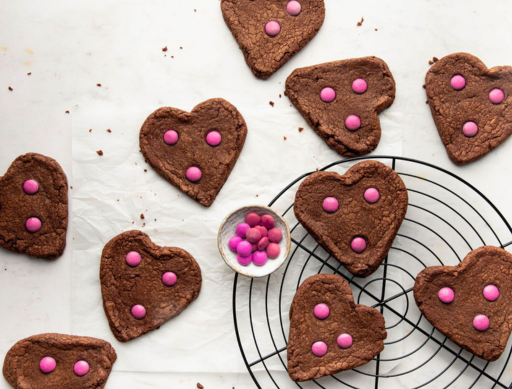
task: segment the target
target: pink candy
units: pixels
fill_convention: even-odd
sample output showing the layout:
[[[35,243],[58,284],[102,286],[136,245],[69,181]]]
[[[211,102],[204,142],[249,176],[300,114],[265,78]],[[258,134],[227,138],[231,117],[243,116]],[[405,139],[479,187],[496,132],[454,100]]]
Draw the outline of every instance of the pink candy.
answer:
[[[246,266],[250,264],[252,260],[252,255],[250,255],[246,257],[240,256],[238,253],[237,257],[237,261],[243,266]]]
[[[191,167],[187,169],[186,175],[187,179],[192,182],[196,182],[200,180],[202,175],[201,171],[199,168],[195,167]]]
[[[353,343],[353,339],[351,335],[347,334],[342,334],[337,338],[337,342],[338,346],[344,349],[350,348],[351,347]]]
[[[379,191],[375,188],[368,188],[364,193],[364,197],[367,202],[371,204],[373,204],[377,202],[379,200],[380,196]]]
[[[463,126],[463,133],[468,137],[474,137],[478,132],[478,128],[477,124],[471,121],[467,121]]]
[[[329,315],[330,311],[329,307],[325,304],[321,303],[319,304],[317,304],[314,308],[314,314],[317,318],[322,320],[328,317]]]
[[[165,272],[162,276],[162,280],[163,284],[170,287],[175,285],[177,281],[177,277],[175,273],[171,272]]]
[[[251,255],[252,251],[252,244],[247,241],[243,241],[239,243],[237,247],[237,254],[243,257],[247,257]]]
[[[56,362],[54,358],[50,357],[44,357],[40,362],[39,366],[41,371],[46,374],[53,372],[56,366]]]
[[[246,237],[246,233],[250,228],[251,227],[247,224],[245,223],[241,223],[239,224],[238,224],[235,230],[236,235],[241,236],[239,237],[244,238]]]
[[[272,228],[268,233],[268,237],[270,241],[271,242],[275,243],[279,243],[282,239],[283,236],[281,230],[278,228]]]
[[[261,234],[262,237],[266,237],[268,236],[268,232],[267,228],[266,228],[263,226],[257,225],[259,226],[253,227],[259,230]]]
[[[489,318],[487,316],[483,315],[478,315],[474,318],[473,323],[474,327],[479,331],[484,331],[488,329],[490,324]]]
[[[335,99],[336,95],[336,93],[333,88],[329,87],[326,87],[322,89],[320,95],[321,100],[328,103],[333,101]]]
[[[251,243],[252,251],[253,252],[255,252],[258,248],[258,247],[257,243]]]
[[[289,1],[286,8],[288,13],[292,16],[296,16],[300,14],[301,10],[301,5],[298,1],[292,0],[293,1]]]
[[[367,89],[367,85],[366,81],[360,78],[359,78],[355,80],[354,79],[352,86],[353,91],[358,94],[360,94],[364,93]]]
[[[361,124],[360,118],[358,116],[354,115],[349,115],[351,116],[348,116],[345,122],[345,124],[348,130],[353,131],[354,131],[360,128]]]
[[[262,225],[263,226],[269,230],[275,227],[275,222],[272,216],[268,215],[263,215],[261,218],[260,222]]]
[[[453,76],[450,82],[451,85],[453,89],[458,90],[462,90],[465,86],[466,82],[464,77],[460,75],[456,75],[454,76]]]
[[[89,364],[85,361],[81,360],[77,362],[76,362],[73,369],[75,374],[78,376],[83,376],[89,372]]]
[[[265,29],[266,33],[270,36],[274,36],[278,35],[281,29],[281,28],[278,22],[274,21],[270,21],[265,25]]]
[[[246,240],[251,243],[258,243],[261,238],[261,233],[258,229],[254,228],[251,228],[246,231]]]
[[[259,215],[255,213],[250,213],[246,215],[245,219],[245,223],[246,223],[251,227],[256,227],[260,221],[260,219],[261,219]]]
[[[240,242],[242,242],[243,239],[239,236],[234,236],[229,240],[228,244],[228,248],[229,247],[231,251],[235,252],[237,251],[237,247]]]
[[[489,301],[493,301],[497,300],[500,294],[499,290],[498,289],[495,285],[488,285],[484,287],[483,292],[484,297]]]
[[[365,239],[364,239],[361,237],[357,237],[352,240],[351,245],[352,250],[356,252],[357,253],[361,253],[364,251],[365,251],[367,245]]]
[[[219,132],[215,131],[212,131],[207,134],[206,139],[207,143],[211,146],[214,147],[220,144],[222,139],[222,138]]]
[[[146,309],[141,305],[134,305],[131,310],[131,313],[134,318],[139,320],[145,317],[146,313]]]
[[[329,213],[331,213],[336,212],[339,206],[338,200],[333,197],[329,197],[325,198],[322,205],[324,210]]]
[[[438,293],[438,296],[441,301],[446,304],[453,302],[454,298],[454,292],[451,288],[447,287],[443,287],[445,288],[440,289]]]
[[[34,180],[31,179],[24,182],[23,187],[24,192],[30,195],[34,194],[38,191],[39,187],[37,182]]]
[[[138,266],[140,264],[141,260],[141,256],[138,252],[132,251],[126,255],[126,262],[129,266],[134,267]]]
[[[179,137],[177,132],[173,130],[168,130],[164,135],[164,142],[168,145],[173,145],[177,143]]]
[[[494,104],[500,104],[504,99],[504,93],[502,90],[495,88],[489,93],[489,97],[490,101]]]
[[[256,266],[263,266],[267,261],[267,254],[263,251],[256,251],[253,253],[252,260]]]
[[[269,243],[266,249],[266,252],[268,256],[270,259],[274,259],[278,257],[280,253],[280,248],[278,244],[276,243]]]
[[[260,250],[265,250],[269,243],[269,239],[268,237],[264,237],[262,238],[261,238],[257,245],[257,249]]]
[[[315,356],[319,357],[324,356],[327,352],[327,346],[324,342],[320,341],[316,342],[312,345],[312,352]]]
[[[34,233],[40,230],[42,225],[41,220],[35,217],[32,217],[27,220],[25,224],[27,231]]]

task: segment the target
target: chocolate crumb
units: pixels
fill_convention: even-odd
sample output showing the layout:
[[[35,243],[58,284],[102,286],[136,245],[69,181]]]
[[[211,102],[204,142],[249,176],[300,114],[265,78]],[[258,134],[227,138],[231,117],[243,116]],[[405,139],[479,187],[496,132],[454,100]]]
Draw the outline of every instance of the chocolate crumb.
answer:
[[[73,189],[73,186],[70,186],[70,189]]]
[[[274,106],[274,102],[273,101],[269,101],[269,103],[273,108]]]
[[[165,52],[169,49],[167,47],[166,45],[163,49],[162,47],[162,51]]]
[[[429,65],[432,65],[434,62],[431,60],[429,60]]]
[[[95,84],[99,87],[103,86],[99,83]]]
[[[69,114],[71,112],[68,110],[64,112],[67,114]]]
[[[357,23],[357,26],[361,26],[363,24],[364,20],[364,18],[362,17],[360,22]]]
[[[171,58],[174,58],[174,56],[171,56]]]
[[[180,49],[183,49],[183,47],[180,47]]]
[[[99,156],[103,156],[103,151],[102,150],[98,150],[97,153]]]
[[[147,224],[143,223],[142,227],[146,227],[144,226]]]
[[[197,12],[195,8],[194,11],[195,12]]]
[[[428,100],[427,99],[426,104],[428,104]]]
[[[147,172],[147,169],[144,169],[144,172]]]
[[[438,58],[434,56],[433,59],[433,61],[434,63],[438,61],[439,59]]]
[[[33,73],[30,72],[28,73],[27,74],[27,75],[31,75]]]
[[[305,129],[301,127],[300,127],[298,128],[299,132],[301,132]]]
[[[143,221],[145,218],[144,214],[141,213],[140,217]]]
[[[9,91],[13,91],[13,89],[10,85],[8,88]]]
[[[375,27],[375,31],[378,31],[377,27],[376,29]]]
[[[283,97],[281,96],[283,95],[279,94],[279,98]]]
[[[202,384],[198,383],[197,384],[197,388],[202,389],[204,389],[204,386]]]
[[[316,168],[316,172],[317,171],[320,169]]]
[[[256,193],[256,197],[259,197],[258,193],[257,195]]]
[[[109,129],[105,130],[109,133],[113,132]]]
[[[285,136],[283,137],[286,142],[287,138],[287,137]]]
[[[92,129],[90,129],[89,131],[91,134],[92,130]]]
[[[422,88],[423,87],[425,90],[426,88],[426,84],[423,84]]]

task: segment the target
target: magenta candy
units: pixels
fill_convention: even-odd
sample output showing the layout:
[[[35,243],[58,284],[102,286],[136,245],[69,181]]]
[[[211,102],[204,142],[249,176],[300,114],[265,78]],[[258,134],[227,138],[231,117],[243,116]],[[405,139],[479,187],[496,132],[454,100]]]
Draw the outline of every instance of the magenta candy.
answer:
[[[269,243],[269,239],[268,237],[265,237],[261,238],[257,245],[258,250],[265,250]]]
[[[35,217],[32,217],[27,220],[25,224],[27,231],[34,233],[40,230],[42,225],[41,220]]]
[[[255,227],[253,227],[259,230],[261,234],[262,237],[266,237],[268,236],[268,232],[267,228],[263,227],[265,226],[259,225]]]
[[[39,187],[38,183],[34,180],[30,179],[26,181],[25,181],[23,185],[23,188],[24,192],[30,195],[34,194],[38,191]]]
[[[266,252],[268,256],[270,259],[274,259],[278,257],[280,253],[280,248],[278,244],[276,243],[269,243],[266,249]]]
[[[240,242],[242,242],[243,239],[239,236],[234,236],[229,240],[228,245],[229,249],[234,252],[238,251],[237,250],[237,247]]]
[[[488,285],[484,287],[483,292],[484,297],[489,301],[493,301],[497,300],[500,294],[498,288],[494,285]]]
[[[364,197],[367,202],[371,204],[373,204],[377,202],[379,200],[380,196],[379,191],[375,188],[368,188],[364,193]]]
[[[454,292],[451,288],[447,287],[443,287],[445,288],[440,289],[438,293],[438,296],[441,301],[446,304],[447,304],[451,303],[454,299]]]
[[[257,226],[261,219],[259,215],[255,213],[250,213],[246,215],[245,219],[245,223],[247,223],[250,227],[254,227],[253,228]]]
[[[500,104],[504,99],[504,93],[502,90],[495,88],[497,89],[493,89],[489,94],[489,98],[493,104]]]
[[[50,357],[44,357],[40,362],[39,366],[41,371],[46,374],[53,372],[56,366],[56,362],[54,358]]]
[[[173,286],[175,285],[177,281],[177,277],[175,273],[171,272],[165,272],[162,276],[162,281],[164,285],[169,286]]]
[[[238,255],[243,256],[241,257],[246,257],[250,256],[252,251],[252,247],[251,243],[247,242],[248,241],[243,241],[239,243],[237,247],[237,251]]]
[[[345,124],[348,130],[353,131],[354,131],[360,128],[361,124],[360,118],[358,116],[354,115],[349,115],[351,116],[348,116],[345,122]]]
[[[330,310],[328,306],[326,304],[320,303],[321,304],[317,304],[314,308],[314,314],[317,318],[322,320],[328,317],[329,315]]]
[[[244,223],[239,223],[241,224],[238,224],[235,230],[236,235],[240,236],[241,238],[245,238],[246,236],[246,232],[251,228],[248,224]]]
[[[329,87],[326,87],[322,89],[320,95],[321,100],[328,103],[333,101],[335,99],[336,95],[336,93],[333,88]]]
[[[288,13],[292,16],[297,16],[300,14],[301,10],[301,5],[298,1],[294,0],[290,1],[289,1],[286,8]]]
[[[278,35],[281,29],[281,28],[278,22],[274,21],[269,21],[265,26],[265,30],[267,34],[271,36],[275,36]]]
[[[263,251],[256,251],[253,253],[252,260],[256,266],[263,266],[267,261],[268,258],[266,253]]]
[[[237,261],[243,266],[247,266],[251,263],[252,259],[252,255],[250,253],[250,255],[246,257],[240,256],[238,253],[237,257]]]
[[[320,341],[316,342],[312,345],[312,352],[315,356],[319,357],[324,356],[327,352],[327,346],[324,342]]]
[[[207,134],[206,139],[207,142],[210,146],[214,147],[220,144],[222,140],[222,138],[219,132],[216,131],[212,131]]]
[[[478,132],[478,128],[477,124],[471,121],[467,121],[463,126],[463,132],[465,136],[470,137],[474,137]]]
[[[77,362],[76,362],[73,369],[75,374],[78,376],[82,376],[86,375],[89,371],[89,364],[85,361],[81,360]]]
[[[263,215],[261,218],[261,222],[263,226],[269,230],[273,228],[274,228],[275,224],[274,218],[272,216],[268,215]]]
[[[352,346],[353,342],[352,336],[348,334],[342,334],[337,338],[337,342],[338,346],[344,349],[346,349]]]
[[[364,239],[361,237],[357,237],[352,240],[351,245],[352,250],[356,252],[357,253],[361,253],[364,251],[365,251],[367,245],[365,239]]]
[[[138,252],[132,251],[126,255],[126,262],[129,266],[134,267],[138,266],[140,264],[141,260],[141,256]]]
[[[131,313],[134,318],[139,320],[145,317],[146,313],[146,309],[141,305],[134,305],[131,310]]]
[[[177,132],[173,130],[168,130],[164,135],[164,142],[168,145],[173,145],[177,143],[179,137]]]
[[[251,228],[246,231],[246,239],[251,243],[258,243],[261,238],[261,234],[259,230],[255,228]]]
[[[191,167],[187,169],[186,175],[187,179],[192,182],[196,182],[200,180],[202,175],[201,171],[199,168],[195,167]]]
[[[339,204],[337,199],[333,197],[328,197],[326,198],[325,198],[322,205],[324,210],[329,213],[332,213],[338,210]]]
[[[451,85],[453,89],[458,90],[462,90],[465,86],[465,84],[466,82],[464,77],[460,75],[457,75],[453,76],[450,82]]]
[[[366,81],[360,78],[359,78],[355,80],[354,79],[352,86],[353,91],[358,94],[360,94],[364,93],[367,89],[367,85]]]
[[[473,323],[474,327],[479,331],[484,331],[488,329],[490,324],[489,318],[487,316],[483,315],[478,315],[474,318]]]
[[[272,228],[268,233],[268,237],[270,241],[271,242],[275,243],[279,243],[282,239],[283,236],[281,230],[278,228]]]

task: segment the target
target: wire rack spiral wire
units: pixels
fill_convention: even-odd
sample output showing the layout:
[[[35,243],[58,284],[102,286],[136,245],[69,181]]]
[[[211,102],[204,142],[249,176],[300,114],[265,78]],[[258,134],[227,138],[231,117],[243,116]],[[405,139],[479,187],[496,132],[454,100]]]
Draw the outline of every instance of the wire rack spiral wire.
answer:
[[[496,206],[471,184],[451,172],[428,163],[408,158],[389,156],[374,156],[338,161],[320,170],[336,171],[341,174],[358,161],[368,159],[378,160],[390,166],[400,175],[408,190],[409,202],[407,214],[387,257],[377,272],[367,278],[354,277],[320,247],[294,218],[293,201],[296,191],[302,180],[314,172],[303,174],[283,189],[269,204],[288,220],[292,233],[292,248],[289,258],[277,272],[260,279],[249,279],[235,274],[233,292],[233,315],[236,336],[244,362],[257,388],[418,388],[425,387],[448,388],[512,388],[512,368],[508,366],[512,351],[510,342],[500,359],[491,364],[465,351],[435,330],[417,309],[412,293],[415,277],[424,267],[435,265],[454,265],[462,260],[468,252],[483,245],[492,245],[504,248],[512,245],[512,228]],[[384,315],[388,334],[384,351],[367,364],[355,369],[309,382],[295,383],[287,375],[286,347],[289,327],[288,311],[295,291],[306,278],[316,273],[333,273],[342,276],[351,286],[356,303],[374,307]]]

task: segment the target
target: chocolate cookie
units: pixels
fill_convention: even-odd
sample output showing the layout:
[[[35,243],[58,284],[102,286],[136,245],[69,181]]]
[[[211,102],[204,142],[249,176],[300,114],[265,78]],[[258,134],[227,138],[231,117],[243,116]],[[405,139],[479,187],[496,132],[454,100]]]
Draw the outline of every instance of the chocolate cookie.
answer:
[[[103,250],[101,259],[100,276],[104,310],[109,322],[110,327],[115,337],[122,343],[141,336],[160,327],[164,323],[181,313],[194,300],[198,297],[201,287],[202,280],[200,268],[195,260],[189,253],[182,249],[174,247],[161,247],[154,244],[147,235],[140,231],[135,230],[122,233],[109,241]]]
[[[256,1],[240,0],[221,0],[221,7],[224,19],[243,53],[246,62],[255,76],[262,79],[267,79],[307,44],[316,35],[323,23],[325,15],[324,0],[301,0],[297,1],[281,0]]]
[[[297,69],[286,79],[286,94],[308,123],[319,136],[334,150],[342,156],[351,157],[364,155],[371,152],[378,146],[381,136],[381,129],[378,114],[392,105],[395,97],[395,84],[392,74],[384,61],[376,57],[365,57],[338,61]]]
[[[68,218],[68,195],[67,178],[61,167],[54,159],[35,153],[28,153],[17,158],[8,169],[4,176],[0,178],[0,246],[11,251],[49,260],[55,259],[61,256],[66,246],[66,237]]]
[[[504,351],[512,329],[512,255],[503,249],[491,246],[484,246],[470,252],[458,266],[438,266],[428,267],[417,275],[414,290],[414,297],[421,312],[433,326],[451,340],[466,350],[488,361],[497,360]]]
[[[288,359],[288,372],[292,380],[297,382],[315,379],[347,370],[366,364],[384,349],[384,341],[387,336],[384,318],[380,312],[375,309],[362,305],[355,304],[350,286],[342,277],[332,274],[318,274],[305,280],[299,288],[293,300],[290,310],[290,331],[287,349]]]
[[[356,164],[342,176],[334,172],[317,172],[312,174],[302,182],[296,194],[294,209],[296,218],[319,244],[332,256],[340,262],[353,274],[360,277],[365,277],[373,273],[380,265],[387,255],[406,213],[408,204],[408,195],[404,183],[395,171],[380,162],[370,160]]]
[[[244,144],[247,133],[246,124],[242,116],[236,108],[228,102],[219,98],[214,98],[206,101],[196,106],[190,113],[169,107],[161,108],[152,113],[143,124],[140,133],[140,147],[145,159],[161,176],[202,205],[208,207],[212,204],[231,172],[239,156]]]
[[[38,388],[51,389],[104,388],[105,385],[117,356],[110,343],[99,339],[87,337],[56,334],[43,334],[30,337],[17,342],[9,351],[4,359],[3,374],[5,378],[12,387],[18,389],[31,389]]]
[[[496,67],[489,69],[475,56],[465,53],[456,53],[447,56],[435,63],[429,70],[426,76],[426,90],[431,111],[440,136],[446,148],[449,158],[455,163],[460,165],[479,159],[498,146],[512,134],[512,70],[511,66]]]

